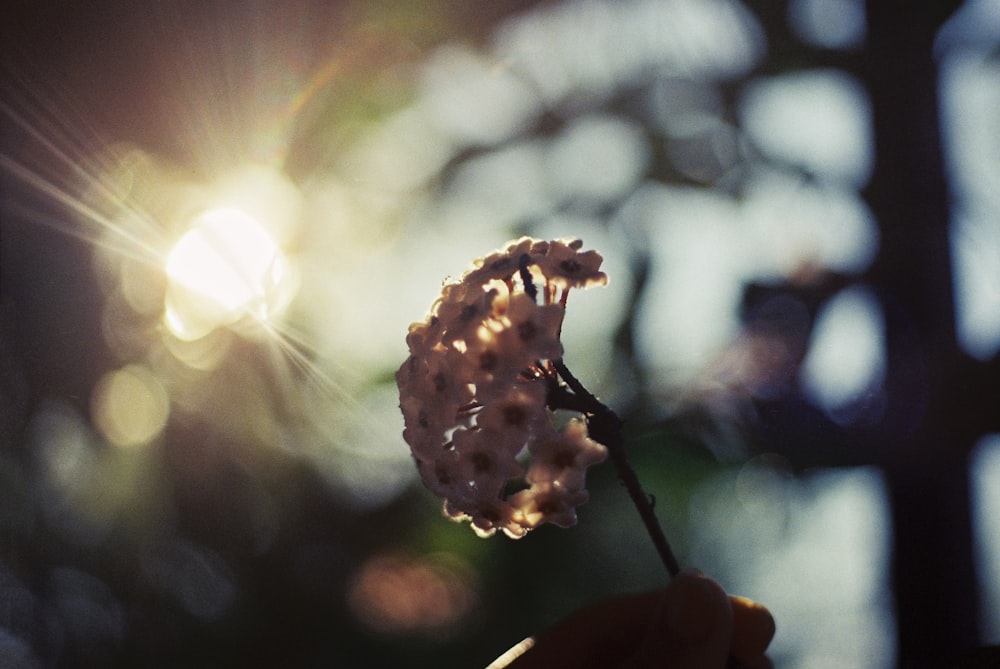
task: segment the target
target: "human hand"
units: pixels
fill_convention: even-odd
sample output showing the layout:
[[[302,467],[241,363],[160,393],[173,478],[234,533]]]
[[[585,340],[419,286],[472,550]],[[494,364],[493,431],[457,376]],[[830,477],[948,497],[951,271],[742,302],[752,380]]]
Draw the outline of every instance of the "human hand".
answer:
[[[664,591],[625,596],[604,601],[577,612],[529,640],[520,644],[493,663],[488,669],[549,669],[553,667],[564,669],[720,669],[737,666],[746,669],[769,669],[773,666],[764,653],[775,632],[774,619],[766,608],[745,598],[728,595],[719,584],[695,570],[683,570]]]

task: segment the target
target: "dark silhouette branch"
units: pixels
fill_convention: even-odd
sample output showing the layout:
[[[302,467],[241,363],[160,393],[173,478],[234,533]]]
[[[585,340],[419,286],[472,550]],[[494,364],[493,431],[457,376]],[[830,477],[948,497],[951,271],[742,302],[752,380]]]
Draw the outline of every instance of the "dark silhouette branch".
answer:
[[[676,576],[681,569],[654,512],[652,498],[643,490],[636,473],[627,459],[622,434],[622,422],[615,412],[601,402],[580,383],[560,359],[552,362],[565,387],[553,379],[549,391],[549,405],[554,409],[569,409],[583,413],[586,417],[592,438],[605,446],[622,482],[639,513],[641,519],[662,561],[671,577]]]

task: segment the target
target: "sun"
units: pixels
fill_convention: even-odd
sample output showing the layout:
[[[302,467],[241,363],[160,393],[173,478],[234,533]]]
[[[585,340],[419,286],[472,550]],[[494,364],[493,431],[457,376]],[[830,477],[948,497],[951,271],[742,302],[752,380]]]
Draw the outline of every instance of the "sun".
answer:
[[[258,220],[241,209],[229,207],[208,209],[196,217],[186,233],[178,240],[167,257],[166,272],[168,281],[164,321],[171,333],[184,340],[199,339],[217,328],[244,322],[265,324],[280,314],[288,304],[292,275],[290,263],[273,238]]]

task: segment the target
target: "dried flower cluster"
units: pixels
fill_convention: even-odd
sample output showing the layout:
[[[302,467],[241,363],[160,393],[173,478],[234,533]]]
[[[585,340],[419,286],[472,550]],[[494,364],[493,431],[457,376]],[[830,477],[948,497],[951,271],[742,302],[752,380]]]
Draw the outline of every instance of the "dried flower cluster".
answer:
[[[553,426],[549,392],[557,382],[554,364],[563,354],[560,333],[569,289],[607,284],[607,276],[599,270],[603,258],[595,251],[581,251],[580,240],[542,241],[524,237],[478,261],[459,281],[445,285],[427,320],[411,325],[407,339],[410,355],[396,374],[405,426],[404,433],[425,486],[444,499],[444,514],[456,520],[469,520],[477,534],[488,537],[499,529],[514,539],[545,522],[565,527],[576,523],[575,508],[586,501],[585,469],[605,458],[606,448],[588,437],[586,423],[574,417],[559,431]]]

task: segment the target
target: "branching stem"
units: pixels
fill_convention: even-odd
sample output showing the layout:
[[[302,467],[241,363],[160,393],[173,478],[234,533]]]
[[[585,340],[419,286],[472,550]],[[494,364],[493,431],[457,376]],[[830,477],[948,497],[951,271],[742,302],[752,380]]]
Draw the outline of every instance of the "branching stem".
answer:
[[[656,517],[651,499],[643,490],[635,471],[627,460],[622,433],[622,422],[612,409],[603,404],[581,384],[560,359],[552,363],[567,387],[554,383],[550,386],[549,399],[550,407],[576,410],[586,415],[592,438],[605,446],[629,495],[634,503],[660,557],[671,577],[676,576],[681,568]]]

